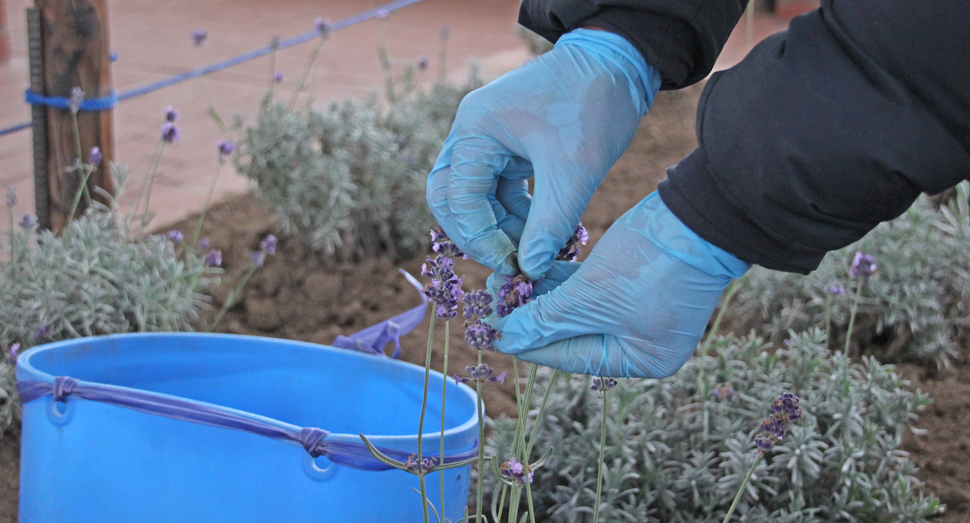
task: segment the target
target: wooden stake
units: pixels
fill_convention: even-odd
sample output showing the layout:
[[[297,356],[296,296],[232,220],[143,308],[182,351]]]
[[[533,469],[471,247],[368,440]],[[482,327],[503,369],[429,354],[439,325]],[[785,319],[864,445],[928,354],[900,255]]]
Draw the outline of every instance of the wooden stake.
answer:
[[[80,87],[88,99],[108,96],[111,91],[107,0],[35,0],[35,5],[40,12],[43,38],[43,69],[44,95],[70,98],[71,88]],[[48,201],[48,225],[53,230],[60,232],[69,221],[68,217],[76,194],[80,187],[80,174],[65,172],[65,168],[73,165],[77,158],[72,119],[69,110],[46,107]],[[89,181],[89,188],[99,187],[112,194],[114,187],[108,172],[107,163],[113,156],[113,110],[97,111],[82,111],[77,114],[83,162],[94,146],[100,147],[104,160],[100,167],[94,171]],[[83,212],[83,199],[77,213]]]

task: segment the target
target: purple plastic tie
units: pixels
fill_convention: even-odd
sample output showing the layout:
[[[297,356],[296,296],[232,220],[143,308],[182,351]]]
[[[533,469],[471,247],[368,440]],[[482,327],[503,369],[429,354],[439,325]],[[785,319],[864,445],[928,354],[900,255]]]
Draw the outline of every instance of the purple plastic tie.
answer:
[[[400,337],[410,332],[422,322],[427,308],[428,298],[420,291],[424,288],[415,278],[403,270],[399,270],[419,292],[422,300],[422,304],[382,322],[362,330],[349,336],[338,336],[331,346],[348,349],[375,355],[386,356],[384,351],[387,344],[393,342],[396,348],[390,358],[397,359],[401,352]]]
[[[313,458],[319,457],[323,452],[318,447],[323,440],[329,433],[328,431],[313,427],[306,427],[301,429],[298,435],[298,440]]]
[[[70,377],[63,376],[59,376],[55,378],[52,388],[52,394],[55,401],[61,402],[65,402],[67,396],[72,394],[78,383],[78,380]]]
[[[337,464],[364,471],[382,471],[394,468],[373,457],[363,443],[343,441],[325,441],[330,432],[314,427],[301,428],[278,422],[274,424],[250,418],[224,407],[135,389],[124,389],[109,385],[84,382],[67,376],[59,376],[51,383],[29,380],[20,380],[16,382],[17,391],[24,405],[47,394],[63,397],[68,395],[134,410],[149,414],[221,428],[243,431],[282,441],[289,441],[300,445],[309,452],[312,457],[325,456]],[[472,449],[444,457],[441,463],[450,463],[472,458],[477,455],[478,441]],[[393,449],[377,447],[382,453],[404,463],[411,453]],[[430,452],[427,457],[439,457]]]

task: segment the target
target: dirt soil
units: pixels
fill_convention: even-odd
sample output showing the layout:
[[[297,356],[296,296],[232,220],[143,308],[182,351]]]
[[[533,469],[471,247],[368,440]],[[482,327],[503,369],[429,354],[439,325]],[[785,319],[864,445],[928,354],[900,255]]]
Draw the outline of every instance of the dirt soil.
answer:
[[[219,332],[276,337],[327,344],[340,334],[350,334],[420,304],[419,295],[395,269],[402,268],[418,276],[424,255],[398,263],[378,259],[357,264],[332,262],[291,241],[281,240],[278,254],[269,258],[255,275],[215,331]],[[694,127],[696,105],[702,86],[660,94],[630,148],[610,172],[582,219],[591,234],[586,253],[621,214],[654,190],[668,168],[696,147]],[[917,424],[928,431],[927,436],[908,436],[904,448],[912,453],[920,469],[918,476],[948,507],[947,513],[936,521],[970,522],[970,463],[966,458],[970,437],[964,430],[970,423],[970,366],[960,366],[930,377],[917,367],[903,365],[899,370],[918,387],[930,394],[935,401]],[[213,248],[222,249],[227,272],[244,266],[264,236],[275,231],[276,221],[270,210],[253,195],[243,196],[209,210],[203,236],[209,236]],[[0,442],[0,523],[16,522],[19,443],[9,435]],[[486,410],[490,416],[514,415],[516,409],[511,379],[503,385],[491,384],[486,389]],[[424,323],[402,339],[402,360],[424,365],[428,318]],[[460,326],[453,321],[449,375],[475,363],[477,355],[465,346]],[[483,288],[488,271],[474,262],[460,262],[456,272],[465,275],[465,289]],[[484,360],[499,371],[511,371],[509,357],[491,353]],[[437,329],[434,369],[441,370],[444,329]],[[219,309],[228,289],[214,291],[214,308]],[[175,228],[191,231],[196,221],[188,220]]]

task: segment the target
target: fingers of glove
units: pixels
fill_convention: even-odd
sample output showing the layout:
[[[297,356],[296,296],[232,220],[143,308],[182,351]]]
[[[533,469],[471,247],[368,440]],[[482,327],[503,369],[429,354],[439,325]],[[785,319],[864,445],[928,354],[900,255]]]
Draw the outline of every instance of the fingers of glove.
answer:
[[[524,223],[528,218],[532,201],[532,197],[529,193],[527,178],[508,178],[503,172],[503,177],[499,180],[496,195],[497,199],[508,212],[518,218]]]
[[[615,377],[640,378],[662,378],[672,375],[680,369],[693,353],[695,347],[664,347],[641,340],[597,334],[570,338],[519,353],[515,356],[522,360],[573,373]]]
[[[503,211],[498,218],[495,211],[502,211],[495,195],[499,179],[499,175],[509,159],[508,151],[495,141],[480,137],[462,139],[453,134],[443,148],[428,181],[427,202],[438,222],[456,245],[473,259],[499,272],[513,274],[518,270],[511,255],[515,250],[515,246],[509,237],[499,226],[499,218],[504,219],[509,215]],[[516,235],[522,226],[512,221],[503,224]]]
[[[535,179],[535,188],[528,216],[519,246],[519,266],[530,279],[537,280],[545,275],[559,251],[573,234],[595,190],[599,184],[599,180],[591,181],[581,181],[538,175]]]

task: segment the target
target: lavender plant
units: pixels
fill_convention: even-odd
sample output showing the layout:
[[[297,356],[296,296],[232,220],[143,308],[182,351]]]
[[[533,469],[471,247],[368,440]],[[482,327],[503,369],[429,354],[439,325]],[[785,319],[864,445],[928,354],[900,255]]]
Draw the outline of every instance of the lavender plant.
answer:
[[[244,129],[235,162],[239,172],[256,181],[261,195],[274,209],[281,222],[281,235],[298,238],[317,250],[346,259],[358,259],[380,255],[402,258],[409,257],[427,248],[429,241],[424,231],[433,226],[433,219],[423,203],[426,179],[441,148],[462,97],[481,84],[474,70],[466,84],[460,86],[447,82],[437,83],[427,90],[419,89],[383,109],[375,96],[363,101],[352,99],[333,103],[323,109],[295,110],[268,97],[264,100],[254,125]]]
[[[790,329],[800,330],[831,323],[831,342],[836,345],[846,333],[853,303],[850,270],[857,251],[867,253],[878,259],[879,272],[867,280],[861,291],[858,306],[858,319],[852,335],[853,343],[860,346],[883,346],[881,356],[897,360],[909,360],[942,367],[959,356],[960,348],[970,342],[970,258],[965,256],[970,234],[967,225],[970,214],[967,203],[968,186],[965,182],[956,187],[956,196],[937,207],[928,197],[922,197],[902,216],[877,227],[861,241],[826,256],[817,270],[806,276],[754,268],[745,277],[729,314],[742,330],[752,328],[774,341],[780,341]]]
[[[130,332],[190,331],[199,318],[199,311],[209,303],[203,291],[218,278],[220,270],[208,266],[203,255],[192,252],[177,253],[177,246],[165,235],[138,236],[116,219],[117,201],[126,184],[127,168],[108,164],[118,192],[113,195],[101,194],[107,205],[94,200],[86,213],[71,222],[62,235],[58,236],[49,231],[36,231],[34,220],[28,216],[11,226],[7,248],[11,256],[0,264],[0,292],[5,297],[0,302],[0,344],[5,353],[15,344],[21,353],[36,345],[71,338]],[[2,358],[0,371],[0,432],[19,421],[19,405],[14,398],[12,358]]]
[[[534,509],[548,521],[576,522],[594,520],[597,508],[604,521],[669,522],[720,521],[741,489],[742,493],[732,519],[752,522],[901,521],[921,522],[942,509],[935,498],[922,492],[912,461],[899,448],[903,433],[913,427],[918,413],[930,402],[921,392],[912,392],[891,367],[868,357],[857,365],[843,354],[828,352],[821,328],[792,336],[784,348],[769,354],[766,343],[758,337],[715,339],[712,354],[691,359],[677,375],[661,380],[626,380],[611,389],[606,427],[598,392],[591,390],[589,377],[573,375],[549,385],[554,372],[540,370],[535,386],[549,396],[536,444],[554,450],[533,478]],[[788,426],[785,437],[773,443],[773,452],[759,458],[757,440],[765,407],[786,389],[801,399],[800,424]],[[507,456],[515,440],[515,419],[494,419],[486,453]],[[602,501],[595,496],[596,472],[604,462]],[[493,497],[503,482],[490,477],[486,489]],[[606,446],[596,446],[605,429],[609,433]],[[712,413],[706,432],[703,412]],[[754,471],[742,490],[742,482],[753,466]],[[697,386],[701,374],[708,387]],[[534,425],[541,418],[531,418],[527,424]]]

